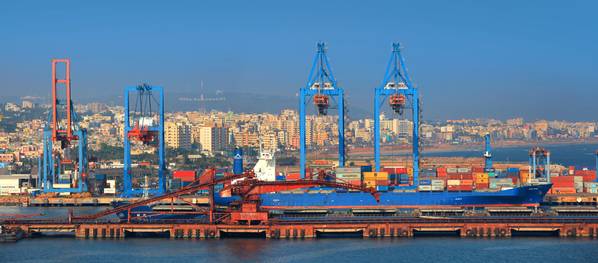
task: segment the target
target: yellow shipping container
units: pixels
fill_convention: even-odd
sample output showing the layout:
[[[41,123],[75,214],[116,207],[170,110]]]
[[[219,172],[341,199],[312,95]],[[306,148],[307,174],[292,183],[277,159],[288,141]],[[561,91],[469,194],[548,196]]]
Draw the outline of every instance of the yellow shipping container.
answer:
[[[487,173],[474,173],[474,179],[476,184],[479,183],[483,184],[488,183],[489,183],[489,177]]]
[[[520,181],[523,183],[527,183],[529,181],[530,177],[529,171],[527,170],[521,170],[520,173]]]
[[[389,176],[387,172],[364,172],[363,175],[364,181],[369,180],[388,180]]]
[[[375,187],[376,185],[376,181],[374,180],[364,180],[363,183],[366,187]]]

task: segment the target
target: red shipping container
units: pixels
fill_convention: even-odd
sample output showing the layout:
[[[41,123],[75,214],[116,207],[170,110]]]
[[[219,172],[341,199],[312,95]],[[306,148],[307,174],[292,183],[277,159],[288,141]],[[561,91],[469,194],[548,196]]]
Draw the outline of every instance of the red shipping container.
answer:
[[[482,167],[472,167],[472,171],[475,173],[482,173],[484,172],[484,168]]]
[[[361,180],[351,180],[349,181],[345,181],[348,183],[352,185],[359,186],[361,186]]]
[[[508,176],[505,178],[510,178],[512,180],[513,184],[518,184],[519,182],[519,176]]]
[[[574,180],[574,176],[560,176],[556,177],[551,177],[551,181],[553,184],[553,189],[556,188],[573,188],[575,185]]]
[[[473,185],[461,185],[455,186],[449,185],[448,187],[447,185],[447,190],[450,191],[469,191],[467,192],[473,191]]]
[[[473,180],[461,180],[460,184],[463,185],[473,185]]]
[[[550,191],[551,194],[574,194],[576,193],[576,189],[573,187],[555,187],[553,186]]]
[[[387,186],[389,183],[389,181],[387,180],[376,180],[376,185],[385,186]]]
[[[596,171],[592,170],[575,170],[574,175],[577,176],[582,176],[584,182],[593,182],[596,178]]]
[[[182,182],[191,182],[195,181],[196,177],[196,172],[193,170],[176,170],[178,171],[173,171],[173,178],[182,180],[180,181]]]
[[[289,180],[296,181],[294,180],[299,180],[300,178],[300,173],[290,173],[286,175],[286,179]]]
[[[475,188],[476,186],[476,189],[484,190],[489,188],[489,183],[476,183]]]

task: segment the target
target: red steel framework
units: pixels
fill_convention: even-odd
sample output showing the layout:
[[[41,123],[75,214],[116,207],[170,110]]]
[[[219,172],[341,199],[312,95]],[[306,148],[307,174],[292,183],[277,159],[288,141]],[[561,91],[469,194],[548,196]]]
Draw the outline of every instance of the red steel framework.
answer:
[[[287,191],[296,189],[320,186],[364,191],[372,194],[379,201],[379,195],[374,189],[345,183],[333,182],[320,179],[305,179],[294,181],[279,181],[269,182],[256,180],[254,174],[250,171],[243,174],[231,175],[226,175],[221,178],[215,178],[215,169],[207,169],[200,177],[189,185],[171,193],[139,201],[90,215],[70,216],[70,220],[95,220],[110,215],[126,212],[128,216],[126,220],[130,223],[133,218],[131,213],[134,208],[154,203],[163,200],[169,200],[171,207],[176,199],[194,207],[196,211],[168,211],[147,213],[147,216],[159,214],[199,214],[209,215],[209,223],[218,223],[222,222],[231,224],[264,223],[268,221],[268,212],[264,211],[259,208],[259,195],[265,193]],[[232,203],[225,211],[219,212],[216,211],[214,199],[214,186],[218,184],[224,184],[224,188],[220,192],[231,191],[232,194],[240,196],[241,200]],[[192,194],[205,189],[209,190],[209,209],[203,208],[185,201],[181,198],[183,195]],[[240,181],[232,182],[241,179]]]
[[[70,141],[77,138],[73,135],[72,114],[71,89],[70,66],[70,59],[53,59],[52,62],[52,129],[52,141],[70,142]],[[58,106],[59,102],[58,97],[58,88],[63,86],[59,84],[64,84],[66,95],[65,105],[66,107],[66,128],[61,130],[58,124],[61,120],[58,119]],[[65,74],[64,78],[59,78],[57,75],[57,69],[60,64],[64,64],[65,70]]]

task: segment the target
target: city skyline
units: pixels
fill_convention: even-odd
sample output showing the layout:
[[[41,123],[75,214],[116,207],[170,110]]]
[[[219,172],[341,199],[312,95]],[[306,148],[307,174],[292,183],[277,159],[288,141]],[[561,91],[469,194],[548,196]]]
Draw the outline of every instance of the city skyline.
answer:
[[[295,107],[295,93],[305,84],[317,40],[328,43],[332,67],[341,87],[346,90],[349,109],[370,113],[373,91],[381,80],[393,41],[402,42],[409,70],[422,95],[424,118],[433,119],[469,118],[479,117],[504,119],[522,116],[527,120],[540,119],[595,120],[598,76],[593,71],[598,49],[590,44],[596,37],[589,33],[596,25],[590,12],[595,3],[580,1],[569,2],[565,5],[557,1],[543,1],[541,6],[531,2],[508,1],[494,4],[437,3],[433,4],[395,2],[371,4],[339,2],[319,4],[323,10],[332,10],[324,21],[306,4],[265,2],[255,3],[236,3],[245,7],[229,11],[224,4],[183,2],[166,6],[158,2],[142,2],[81,4],[60,1],[56,3],[9,3],[0,11],[1,33],[11,37],[0,43],[0,70],[7,73],[2,88],[4,96],[47,95],[50,89],[50,59],[54,57],[70,57],[73,62],[73,95],[76,102],[103,95],[116,101],[125,86],[146,82],[163,86],[171,93],[205,93],[219,89],[234,95],[238,92],[287,98],[278,109]],[[157,19],[131,19],[130,15],[138,13]],[[203,81],[205,90],[199,90]]]

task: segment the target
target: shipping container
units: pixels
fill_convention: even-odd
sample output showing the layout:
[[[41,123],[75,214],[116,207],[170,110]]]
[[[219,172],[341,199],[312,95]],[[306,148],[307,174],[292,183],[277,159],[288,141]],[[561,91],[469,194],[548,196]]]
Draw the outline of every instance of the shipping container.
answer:
[[[437,185],[432,185],[431,188],[432,191],[444,191],[444,185],[441,186]]]
[[[459,167],[461,168],[457,168],[457,172],[460,173],[470,173],[471,171],[471,167]]]
[[[429,179],[423,179],[419,181],[419,185],[431,185],[431,180]]]
[[[447,188],[447,190],[452,192],[455,191],[462,191],[469,192],[473,191],[473,185],[448,185]]]
[[[551,183],[553,183],[553,188],[574,188],[575,184],[575,176],[554,176],[556,177],[551,177]]]
[[[432,186],[430,185],[419,185],[418,188],[419,191],[432,191]]]
[[[373,170],[371,165],[366,165],[368,166],[361,166],[360,168],[362,173],[367,172],[372,172]]]
[[[446,181],[442,180],[434,179],[436,180],[431,180],[431,185],[434,186],[440,186],[444,187],[445,183],[445,182]]]
[[[275,178],[276,181],[285,181],[286,179],[287,178],[283,175],[276,175]]]
[[[178,171],[173,171],[173,178],[176,179],[180,179],[182,183],[183,182],[190,182],[195,181],[196,177],[196,171],[192,170],[176,170]]]
[[[462,180],[456,180],[450,179],[452,180],[447,180],[447,186],[456,186],[460,185],[461,181]]]
[[[510,167],[512,168],[507,168],[506,172],[509,173],[519,173],[520,171],[520,169],[518,168]]]
[[[485,190],[489,188],[489,183],[476,183],[475,186],[476,189],[481,190]]]
[[[378,185],[377,187],[376,185],[376,190],[381,192],[385,192],[389,190],[388,186]]]
[[[299,180],[300,178],[300,173],[288,173],[286,176],[286,180],[293,181]]]

